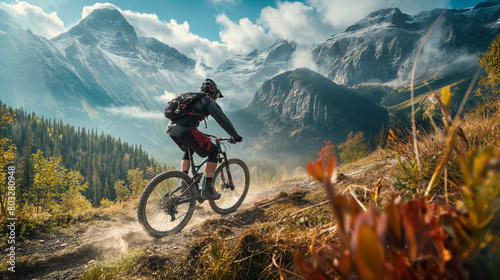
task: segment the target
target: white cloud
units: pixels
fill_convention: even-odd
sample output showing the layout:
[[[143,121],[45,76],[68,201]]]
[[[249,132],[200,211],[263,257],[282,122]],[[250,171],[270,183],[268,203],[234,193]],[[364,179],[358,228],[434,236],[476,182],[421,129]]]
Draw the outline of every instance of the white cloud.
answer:
[[[318,68],[312,56],[312,51],[315,47],[316,46],[313,45],[309,46],[298,46],[292,56],[292,69],[294,69],[304,67],[308,68],[314,71],[318,71]]]
[[[82,19],[86,18],[89,15],[95,10],[101,9],[120,10],[118,7],[113,4],[109,3],[105,2],[107,3],[97,3],[92,6],[84,6],[82,12]]]
[[[277,8],[267,7],[262,9],[260,17],[257,22],[265,27],[268,31],[268,33],[277,37],[293,41],[299,44],[311,44],[324,42],[327,38],[331,36],[332,31],[332,27],[330,24],[323,22],[319,16],[312,7],[307,6],[300,2],[277,2]]]
[[[204,68],[199,61],[198,61],[195,66],[195,74],[199,77],[203,79],[205,79],[207,76],[207,74]]]
[[[278,37],[268,34],[264,28],[251,22],[248,18],[241,18],[238,23],[232,21],[224,14],[222,14],[216,17],[217,22],[221,25],[222,29],[219,34],[222,42],[226,44],[229,51],[233,51],[237,53],[244,53],[249,52],[256,48],[263,48],[268,46],[276,41]]]
[[[157,96],[153,97],[154,100],[159,102],[166,103],[171,100],[177,96],[175,93],[167,92],[169,91],[165,90],[163,95],[159,96]]]
[[[322,43],[333,34],[332,26],[328,23],[325,23],[312,7],[306,5],[300,2],[277,2],[277,7],[275,8],[268,6],[261,10],[261,14],[256,23],[251,22],[248,18],[243,18],[236,22],[233,21],[224,14],[217,15],[217,22],[221,25],[222,29],[219,34],[222,42],[227,45],[228,50],[238,53],[247,53],[256,48],[262,49],[272,44],[279,39],[284,39],[295,42],[300,45],[306,45]]]
[[[211,3],[221,5],[226,5],[235,6],[239,5],[242,1],[243,0],[210,0]]]
[[[162,112],[148,111],[141,108],[137,106],[127,106],[119,107],[111,106],[113,107],[101,108],[102,109],[111,114],[116,116],[120,116],[123,118],[127,118],[148,119],[164,119]]]
[[[213,8],[216,12],[216,14],[221,14],[225,12],[226,11],[231,11],[235,9],[235,7],[239,6],[242,2],[242,0],[209,0],[209,1],[212,5]]]
[[[49,39],[65,31],[64,23],[58,16],[56,12],[53,12],[49,14],[45,12],[41,7],[33,5],[23,1],[17,1],[14,3],[8,4],[0,1],[0,8],[8,12],[22,28],[30,29],[34,33]]]

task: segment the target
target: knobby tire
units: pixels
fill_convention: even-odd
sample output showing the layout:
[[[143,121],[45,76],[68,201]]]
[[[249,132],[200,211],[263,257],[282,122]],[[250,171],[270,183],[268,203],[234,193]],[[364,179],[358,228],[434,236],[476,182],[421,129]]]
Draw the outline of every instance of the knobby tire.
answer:
[[[248,192],[250,183],[250,173],[247,165],[240,159],[233,158],[228,160],[229,165],[234,184],[234,190],[226,188],[221,188],[221,183],[228,184],[227,167],[226,162],[221,163],[217,168],[212,182],[216,190],[222,194],[221,198],[217,200],[209,200],[209,204],[213,211],[219,214],[224,215],[234,212],[243,202]],[[225,182],[221,179],[223,174],[225,178]]]
[[[179,185],[183,181],[189,186],[193,180],[186,174],[179,171],[167,171],[159,174],[149,182],[143,191],[139,200],[138,211],[138,220],[149,235],[155,238],[160,238],[180,232],[188,223],[193,214],[196,203],[196,186],[193,186],[190,191],[183,200],[185,203],[179,205],[175,205],[175,210],[180,212],[175,215],[176,219],[172,221],[172,216],[165,209],[164,205],[174,205],[174,203],[169,204],[164,201],[175,201],[167,199],[172,196],[177,198],[182,193],[181,190],[172,193]],[[170,224],[172,228],[168,227]]]

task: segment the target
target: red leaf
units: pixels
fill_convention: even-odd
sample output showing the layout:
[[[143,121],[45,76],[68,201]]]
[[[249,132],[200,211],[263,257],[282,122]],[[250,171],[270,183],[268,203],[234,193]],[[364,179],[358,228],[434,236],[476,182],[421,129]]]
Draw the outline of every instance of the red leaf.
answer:
[[[326,178],[331,178],[336,167],[337,162],[336,158],[332,156],[329,160],[327,174],[326,173]]]

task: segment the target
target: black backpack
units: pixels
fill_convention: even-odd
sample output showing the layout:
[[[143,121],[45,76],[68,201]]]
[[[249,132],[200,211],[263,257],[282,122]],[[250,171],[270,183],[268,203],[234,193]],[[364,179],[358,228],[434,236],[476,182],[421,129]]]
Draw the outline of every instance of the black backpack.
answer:
[[[199,92],[194,93],[190,92],[191,93],[185,93],[181,94],[168,102],[165,108],[164,115],[167,118],[172,120],[181,118],[187,115],[191,106],[198,100],[202,98],[207,95],[205,93]]]

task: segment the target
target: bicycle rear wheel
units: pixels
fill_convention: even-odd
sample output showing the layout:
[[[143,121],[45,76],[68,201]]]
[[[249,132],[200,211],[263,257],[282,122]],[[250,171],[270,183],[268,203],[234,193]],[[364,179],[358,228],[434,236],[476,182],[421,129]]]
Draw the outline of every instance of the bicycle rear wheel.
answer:
[[[178,187],[184,182],[188,187],[192,181],[188,175],[179,171],[166,171],[158,175],[149,182],[145,188],[140,198],[138,208],[138,219],[148,234],[153,237],[160,238],[177,233],[185,227],[191,218],[193,214],[196,202],[196,187],[192,187],[188,194],[181,196],[184,189]]]
[[[217,167],[212,183],[217,192],[221,192],[221,198],[217,200],[209,200],[210,206],[214,212],[224,215],[234,212],[243,202],[248,192],[250,183],[250,174],[247,166],[241,159],[228,159],[229,169],[225,162],[224,162]],[[227,173],[230,172],[232,180],[232,186]]]

